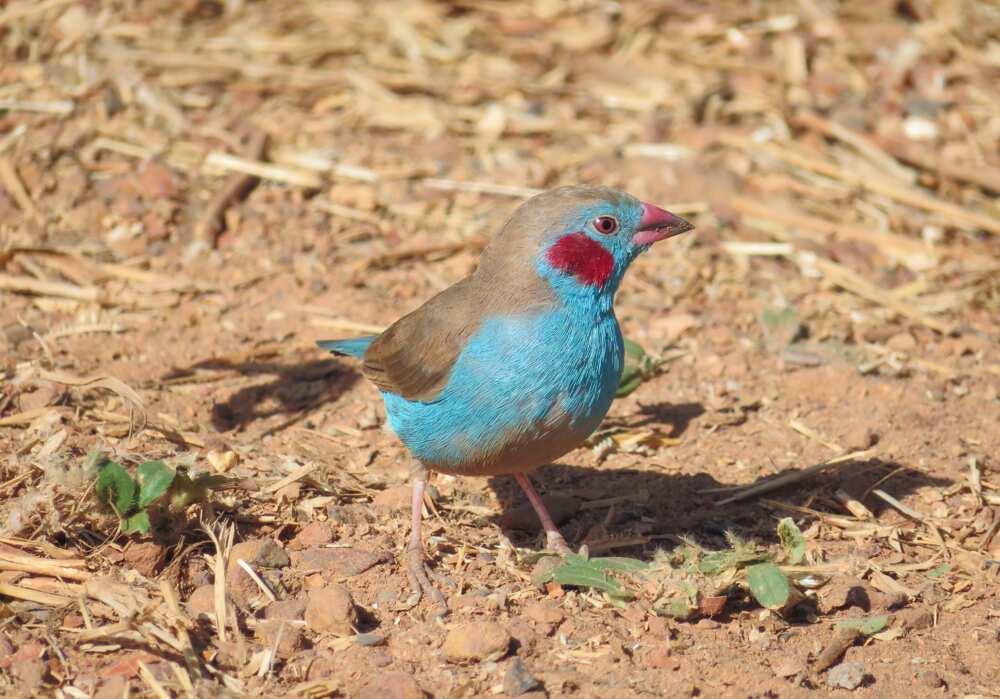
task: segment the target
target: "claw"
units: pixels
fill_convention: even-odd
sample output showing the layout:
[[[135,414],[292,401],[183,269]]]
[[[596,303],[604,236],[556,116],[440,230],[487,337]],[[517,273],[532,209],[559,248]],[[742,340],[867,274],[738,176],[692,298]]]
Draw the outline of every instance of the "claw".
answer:
[[[424,489],[426,482],[426,471],[421,468],[414,477],[411,528],[410,541],[406,551],[406,568],[411,594],[395,611],[407,611],[417,606],[425,593],[435,602],[437,609],[434,615],[443,616],[449,612],[445,596],[430,582],[429,573],[424,558],[420,533],[421,525],[421,513]]]

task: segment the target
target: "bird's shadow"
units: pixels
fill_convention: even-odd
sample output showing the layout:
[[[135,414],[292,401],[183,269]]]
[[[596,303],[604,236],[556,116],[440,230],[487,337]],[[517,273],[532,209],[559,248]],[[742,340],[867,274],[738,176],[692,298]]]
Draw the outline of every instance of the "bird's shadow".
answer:
[[[246,429],[250,423],[278,416],[285,416],[281,422],[268,428],[264,434],[276,433],[294,424],[322,405],[333,402],[349,390],[359,378],[359,374],[348,366],[333,359],[323,359],[301,362],[263,361],[259,359],[236,361],[225,358],[210,358],[182,368],[174,368],[161,379],[166,381],[179,380],[208,372],[230,373],[246,377],[268,376],[270,380],[240,388],[226,398],[217,400],[212,407],[211,418],[213,427],[220,432],[241,431]]]
[[[875,458],[839,464],[822,474],[761,495],[721,505],[716,505],[747,485],[756,485],[802,469],[788,469],[743,486],[721,482],[707,473],[686,474],[624,468],[591,468],[560,463],[538,469],[532,477],[542,497],[550,495],[570,496],[557,504],[564,519],[560,529],[574,550],[586,543],[605,549],[610,554],[649,559],[657,548],[672,548],[683,536],[711,549],[725,549],[727,532],[765,544],[776,543],[776,519],[792,515],[804,530],[816,517],[809,510],[850,516],[832,495],[840,489],[863,501],[877,518],[889,505],[866,492],[891,473],[892,477],[877,486],[899,500],[923,486],[943,486],[951,483],[890,461]],[[488,483],[505,507],[494,519],[516,544],[531,548],[544,548],[544,537],[527,500],[511,477],[492,477]],[[766,499],[806,509],[793,510],[762,502]]]

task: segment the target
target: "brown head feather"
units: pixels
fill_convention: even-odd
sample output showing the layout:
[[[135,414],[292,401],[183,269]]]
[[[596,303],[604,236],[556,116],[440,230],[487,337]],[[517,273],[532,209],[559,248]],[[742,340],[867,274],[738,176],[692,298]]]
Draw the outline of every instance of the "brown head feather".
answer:
[[[523,312],[534,307],[541,309],[557,302],[550,288],[537,274],[534,265],[543,243],[557,233],[576,208],[602,199],[616,203],[628,195],[607,187],[575,186],[557,188],[535,196],[520,206],[482,253],[478,268],[473,274],[439,293],[414,311],[402,317],[374,340],[364,355],[361,371],[379,388],[411,400],[432,401],[446,384],[452,366],[465,345],[486,317]]]

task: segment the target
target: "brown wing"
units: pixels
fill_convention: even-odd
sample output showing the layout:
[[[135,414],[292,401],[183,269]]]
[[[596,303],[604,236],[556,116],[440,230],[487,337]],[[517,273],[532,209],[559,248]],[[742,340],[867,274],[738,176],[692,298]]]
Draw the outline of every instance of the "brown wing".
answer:
[[[481,297],[470,277],[439,293],[416,310],[398,320],[374,340],[363,357],[362,372],[381,390],[397,394],[410,400],[432,401],[446,384],[452,366],[468,340],[478,328],[482,318]]]

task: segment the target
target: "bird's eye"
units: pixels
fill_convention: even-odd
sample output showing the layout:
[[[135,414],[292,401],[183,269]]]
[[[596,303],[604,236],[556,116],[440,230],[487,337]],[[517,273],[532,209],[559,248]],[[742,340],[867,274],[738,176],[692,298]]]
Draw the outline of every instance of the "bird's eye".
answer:
[[[593,224],[596,231],[605,235],[610,235],[616,232],[619,227],[619,223],[614,217],[608,216],[601,216],[594,219]]]

